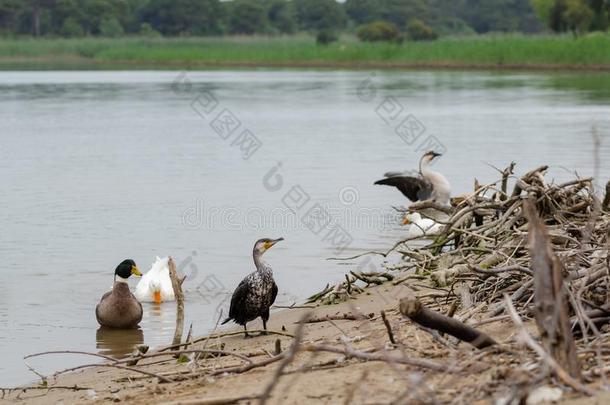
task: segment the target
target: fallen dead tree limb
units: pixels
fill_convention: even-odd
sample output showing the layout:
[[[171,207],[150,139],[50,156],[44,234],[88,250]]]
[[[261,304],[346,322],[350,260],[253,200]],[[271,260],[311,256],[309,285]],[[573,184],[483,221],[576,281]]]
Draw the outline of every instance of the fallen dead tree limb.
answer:
[[[253,369],[263,367],[281,360],[284,356],[284,354],[279,354],[281,355],[274,356],[258,362],[247,363],[243,365],[234,366],[213,370],[206,375],[213,376],[227,374],[239,374],[247,372]]]
[[[595,394],[595,392],[582,384],[576,379],[575,379],[555,361],[555,359],[548,354],[543,347],[534,340],[527,331],[521,319],[517,313],[510,299],[506,295],[504,299],[507,311],[518,329],[519,335],[526,345],[536,352],[554,371],[558,378],[559,378],[570,387],[580,392],[590,396]]]
[[[367,316],[360,314],[344,313],[340,315],[327,315],[316,317],[311,317],[304,321],[302,320],[293,322],[296,324],[304,322],[307,323],[316,323],[332,321],[351,320],[364,320],[372,318],[375,314],[370,314]]]
[[[259,399],[259,405],[265,405],[272,391],[279,381],[285,369],[294,359],[299,350],[299,346],[302,339],[305,325],[310,315],[311,314],[307,313],[300,319],[297,329],[295,333],[295,337],[287,353],[283,357],[282,361],[275,371],[272,378],[263,391]]]
[[[408,295],[400,300],[399,309],[402,314],[421,326],[432,329],[451,335],[480,349],[497,344],[494,340],[486,334],[463,323],[454,318],[450,317],[429,309],[424,306],[415,295]]]
[[[529,222],[529,241],[531,257],[531,265],[534,272],[534,313],[539,332],[545,349],[558,363],[562,368],[567,370],[572,377],[578,379],[580,375],[580,367],[576,353],[576,347],[572,334],[566,293],[563,278],[563,267],[550,246],[548,233],[545,226],[540,219],[532,201],[526,200],[524,204],[525,213]]]
[[[184,350],[175,351],[171,352],[172,355],[191,354],[204,355],[208,355],[209,357],[218,356],[216,357],[230,356],[238,358],[248,363],[252,363],[252,360],[247,356],[237,352],[229,351],[225,350],[207,349],[190,349]],[[170,353],[162,352],[154,352],[156,353],[151,353],[138,358],[138,360],[145,360],[157,357],[168,356],[170,355]],[[118,363],[126,362],[131,359],[126,359],[128,360],[123,360]],[[142,364],[143,367],[149,364]],[[167,359],[170,360],[174,357]]]
[[[419,358],[413,358],[402,356],[391,355],[390,353],[369,353],[362,350],[358,351],[350,347],[337,347],[326,344],[306,344],[301,347],[301,351],[316,352],[327,352],[340,354],[345,356],[367,361],[378,361],[397,364],[403,364],[432,370],[442,372],[448,371],[451,367],[430,360]]]
[[[71,354],[84,355],[98,357],[102,358],[109,361],[115,362],[117,361],[115,358],[98,353],[87,352],[83,351],[65,350],[57,350],[53,351],[49,351],[36,353],[27,355],[22,358],[27,359],[35,357],[53,354]]]
[[[102,367],[112,367],[136,372],[151,377],[158,377],[163,383],[172,381],[159,374],[148,372],[131,366],[135,366],[134,357],[130,357],[122,359],[116,359],[95,353],[80,351],[51,351],[32,354],[24,357],[24,359],[51,354],[71,354],[86,355],[98,357],[111,361],[111,363],[98,363],[81,365],[58,371],[53,374],[53,378],[69,372],[87,368]],[[135,359],[138,361],[144,361],[159,357],[167,357],[167,360],[175,361],[172,356],[184,354],[192,354],[208,356],[219,356],[217,357],[228,356],[235,357],[246,362],[248,366],[255,363],[247,356],[238,352],[213,349],[188,349],[184,350],[173,351],[170,353],[157,351],[152,353],[144,354],[139,354]],[[144,363],[139,366],[142,367],[149,366],[149,363]]]
[[[427,209],[432,209],[440,211],[447,214],[452,214],[455,210],[451,207],[445,206],[437,203],[431,200],[425,200],[418,202],[412,203],[409,207],[409,211],[417,211]]]
[[[92,389],[87,387],[82,387],[75,385],[71,386],[59,385],[39,385],[37,386],[33,386],[11,387],[0,387],[0,392],[2,392],[0,399],[4,399],[7,394],[9,395],[14,392],[25,392],[29,390],[43,390],[47,391],[54,390],[60,390],[83,391]]]
[[[243,335],[243,331],[232,331],[234,332],[229,332],[209,335],[195,339],[190,342],[187,342],[165,346],[158,349],[157,348],[157,352],[162,352],[188,346],[204,341],[237,335]],[[289,337],[294,337],[294,335],[286,332],[275,331],[271,330],[265,331],[269,334],[282,336]],[[256,330],[250,330],[247,332],[254,334],[265,332],[264,330],[260,329]]]
[[[484,269],[479,266],[470,266],[471,270],[477,273],[482,274],[493,275],[501,273],[514,271],[523,273],[532,276],[533,272],[529,268],[519,265],[512,265],[510,266]]]
[[[159,374],[139,369],[139,368],[125,366],[117,364],[99,363],[95,364],[90,364],[82,365],[59,371],[54,373],[52,377],[56,377],[62,374],[82,369],[99,367],[114,368],[141,374],[151,377],[157,378],[161,382],[168,383],[172,381],[172,380],[163,376]]]
[[[257,395],[246,395],[242,396],[217,397],[213,398],[206,398],[191,400],[180,400],[169,402],[162,403],[161,405],[220,405],[235,404],[239,402],[253,400],[254,400],[260,397]]]

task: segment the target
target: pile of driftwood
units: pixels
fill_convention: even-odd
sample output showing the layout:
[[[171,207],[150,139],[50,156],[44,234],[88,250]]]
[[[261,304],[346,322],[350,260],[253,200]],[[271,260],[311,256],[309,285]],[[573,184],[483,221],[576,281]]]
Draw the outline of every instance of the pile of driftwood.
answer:
[[[403,244],[397,248],[416,268],[418,272],[426,274],[439,286],[449,286],[457,291],[463,308],[484,303],[492,306],[495,316],[503,311],[502,294],[508,294],[517,307],[529,308],[535,293],[534,273],[544,260],[551,260],[562,276],[570,293],[579,299],[600,322],[604,322],[603,309],[610,309],[608,298],[608,258],[610,215],[592,190],[592,178],[580,179],[557,185],[544,183],[545,166],[538,168],[517,179],[512,192],[507,193],[507,176],[513,170],[511,165],[500,182],[502,186],[496,190],[496,184],[478,187],[474,193],[461,201],[445,224],[444,229],[432,244],[418,249],[405,248]],[[542,249],[547,255],[539,258]]]
[[[365,254],[377,254],[385,256],[395,251],[403,255],[404,261],[376,272],[361,272],[351,271],[344,281],[333,286],[328,285],[320,292],[310,297],[307,302],[332,303],[363,291],[358,281],[367,286],[393,281],[395,285],[414,278],[430,278],[438,287],[448,287],[458,295],[464,308],[483,303],[493,306],[496,315],[503,311],[503,294],[509,294],[517,307],[525,307],[532,302],[534,290],[532,251],[528,242],[532,221],[543,225],[550,252],[558,260],[571,291],[590,308],[590,314],[601,323],[607,320],[603,310],[608,308],[608,257],[610,216],[607,211],[610,203],[610,181],[606,188],[606,195],[603,203],[595,196],[591,178],[578,179],[561,184],[546,184],[544,177],[547,166],[539,167],[514,180],[514,187],[509,192],[508,187],[514,168],[512,164],[502,172],[502,177],[498,182],[482,186],[475,182],[475,191],[470,195],[454,199],[455,206],[449,209],[427,201],[410,205],[409,211],[420,211],[425,217],[434,209],[450,214],[445,221],[436,220],[444,225],[442,231],[428,245],[415,247],[408,243],[415,239],[431,239],[425,235],[400,241],[387,252],[369,252]],[[402,278],[391,271],[415,269],[415,273]]]
[[[555,282],[565,285],[565,299],[570,300],[571,314],[589,316],[594,324],[602,324],[608,321],[610,313],[609,278],[610,216],[605,205],[595,195],[591,178],[579,179],[561,184],[547,184],[544,179],[545,166],[536,169],[517,179],[511,193],[507,192],[508,178],[515,166],[511,166],[504,171],[499,188],[494,184],[477,187],[475,192],[461,201],[447,221],[442,232],[430,245],[415,250],[401,246],[397,248],[419,272],[428,275],[437,286],[448,286],[459,299],[462,309],[485,305],[493,316],[505,311],[503,295],[508,294],[514,305],[529,315],[533,313],[536,293],[543,293],[535,281],[541,267],[551,266],[557,274]],[[591,324],[580,321],[575,327],[582,327],[581,333],[589,331]]]
[[[354,294],[362,293],[366,287],[373,285],[380,285],[386,282],[394,280],[394,276],[387,272],[368,272],[350,271],[350,273],[345,275],[345,281],[333,285],[327,284],[323,290],[309,297],[306,302],[307,304],[317,302],[319,302],[324,305],[335,304],[344,301]],[[362,283],[364,287],[361,287],[358,282]]]
[[[417,211],[440,222],[431,212],[438,211],[446,214],[442,230],[427,244],[414,247],[410,239],[400,241],[387,252],[367,252],[384,256],[397,252],[403,255],[403,261],[378,272],[361,275],[353,272],[342,282],[311,297],[310,302],[332,303],[360,292],[360,287],[354,288],[354,282],[360,279],[366,286],[379,283],[385,275],[395,284],[410,286],[409,280],[426,278],[439,292],[403,298],[400,303],[400,312],[422,326],[452,335],[479,348],[496,344],[494,340],[464,323],[476,315],[480,319],[474,324],[479,325],[506,319],[519,327],[522,318],[534,318],[538,328],[539,340],[525,334],[529,347],[545,359],[546,363],[564,383],[583,393],[591,393],[581,382],[585,368],[588,377],[604,375],[610,370],[607,349],[600,349],[609,343],[610,319],[610,181],[606,186],[604,200],[599,199],[594,191],[592,178],[580,178],[561,184],[546,183],[545,174],[547,166],[539,167],[519,177],[514,177],[514,163],[501,172],[501,178],[493,184],[481,185],[476,182],[474,193],[453,200],[451,209],[426,201],[411,205],[408,211]],[[593,350],[597,355],[587,359],[586,366],[577,357],[577,348]],[[448,307],[451,317],[440,313]],[[430,240],[430,235],[418,237]],[[415,272],[403,273],[411,268]]]
[[[530,251],[528,247],[528,233],[530,222],[525,207],[528,201],[532,202],[537,214],[546,228],[551,249],[561,262],[571,285],[578,286],[583,299],[601,307],[606,304],[607,296],[608,238],[610,216],[607,212],[610,201],[610,181],[606,188],[606,195],[603,202],[596,198],[592,185],[593,178],[578,179],[561,184],[547,184],[543,178],[548,166],[542,166],[514,180],[513,190],[507,190],[515,167],[514,162],[502,172],[502,178],[496,183],[481,186],[475,180],[475,191],[470,195],[453,199],[454,208],[440,207],[428,201],[412,204],[409,211],[419,211],[424,217],[437,210],[450,215],[443,221],[431,217],[445,226],[439,235],[435,235],[432,243],[415,248],[409,243],[416,239],[431,239],[425,235],[400,241],[387,252],[366,252],[386,256],[396,251],[404,256],[404,261],[375,272],[359,273],[352,270],[345,280],[333,286],[328,285],[320,292],[311,296],[307,302],[334,303],[362,290],[356,282],[363,281],[364,287],[392,280],[397,284],[420,275],[428,277],[439,287],[449,286],[460,291],[462,303],[465,307],[482,302],[496,302],[496,312],[502,312],[502,294],[509,293],[518,306],[530,302],[533,295],[533,283]],[[387,271],[416,269],[416,274],[403,278]],[[359,256],[341,260],[353,260]]]

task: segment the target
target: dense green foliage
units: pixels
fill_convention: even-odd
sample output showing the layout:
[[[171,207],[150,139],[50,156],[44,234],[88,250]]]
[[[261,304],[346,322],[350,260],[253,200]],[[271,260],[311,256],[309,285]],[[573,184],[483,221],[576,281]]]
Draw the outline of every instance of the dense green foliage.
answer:
[[[318,33],[316,37],[316,43],[322,45],[327,45],[333,42],[337,42],[339,38],[336,32],[331,29],[323,29],[318,32]]]
[[[229,1],[211,0],[0,0],[0,34],[10,35],[59,36],[86,36],[153,35],[157,32],[165,36],[191,36],[237,34],[243,35],[262,34],[290,34],[300,31],[318,32],[324,30],[355,32],[358,26],[376,21],[386,21],[405,33],[409,21],[416,19],[439,33],[533,32],[543,29],[554,12],[547,9],[552,0],[346,0],[340,3],[335,0],[233,0]],[[588,1],[592,10],[597,10],[605,0],[555,0],[567,4],[561,12],[576,26],[593,25],[597,27],[608,26],[603,13],[595,11],[590,20],[573,2]]]
[[[201,66],[268,65],[312,65],[345,66],[362,65],[370,63],[380,67],[405,65],[454,66],[518,65],[523,67],[532,66],[610,66],[610,35],[585,35],[575,39],[568,35],[536,36],[488,34],[458,38],[442,37],[435,41],[408,42],[402,45],[389,42],[361,42],[344,35],[339,41],[323,46],[317,45],[313,37],[308,35],[273,37],[266,36],[201,38],[132,38],[110,39],[102,38],[58,39],[7,39],[0,42],[0,66],[16,66],[19,60],[26,61],[22,66],[80,68],[92,65],[123,68],[162,67],[181,65]]]
[[[373,42],[378,41],[396,41],[400,39],[400,32],[396,26],[392,23],[384,21],[374,21],[374,22],[363,24],[359,26],[356,33],[359,39],[363,41]]]
[[[591,31],[606,31],[610,23],[610,0],[531,0],[531,4],[539,18],[543,21],[554,31],[558,32],[571,31],[576,35]]]
[[[422,21],[418,19],[414,18],[409,21],[406,28],[409,38],[415,41],[428,40],[435,40],[438,36],[431,27],[427,25]]]
[[[141,8],[137,9],[138,17],[136,18],[142,22],[149,23],[152,27],[165,35],[174,35],[185,34],[196,35],[217,34],[222,32],[222,15],[223,9],[220,3],[216,0],[152,0],[145,1]]]
[[[435,0],[437,7],[441,11],[443,18],[455,18],[454,14],[451,13],[452,7],[458,7],[457,16],[475,31],[479,33],[490,32],[535,32],[541,30],[540,22],[536,17],[532,10],[529,0],[500,0],[496,1],[478,0],[456,0],[452,1],[444,0]]]
[[[572,31],[575,35],[590,31],[607,30],[610,23],[610,0],[346,0],[340,3],[335,0],[58,0],[0,0],[0,35],[21,35],[74,37],[89,36],[117,37],[126,35],[165,36],[256,35],[293,34],[297,32],[321,33],[322,40],[340,32],[363,33],[358,36],[368,41],[375,37],[387,37],[393,42],[396,37],[411,39],[433,39],[438,35],[498,32],[539,32],[547,29],[558,32]],[[400,35],[374,32],[376,28],[396,27]],[[391,25],[374,27],[369,24],[383,22]]]

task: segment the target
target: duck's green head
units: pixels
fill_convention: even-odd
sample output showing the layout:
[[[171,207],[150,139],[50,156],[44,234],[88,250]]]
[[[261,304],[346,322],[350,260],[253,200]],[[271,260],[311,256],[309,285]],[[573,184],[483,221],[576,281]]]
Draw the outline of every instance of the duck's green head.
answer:
[[[115,275],[125,279],[133,275],[140,277],[142,275],[134,261],[130,259],[126,259],[118,265],[115,271]]]

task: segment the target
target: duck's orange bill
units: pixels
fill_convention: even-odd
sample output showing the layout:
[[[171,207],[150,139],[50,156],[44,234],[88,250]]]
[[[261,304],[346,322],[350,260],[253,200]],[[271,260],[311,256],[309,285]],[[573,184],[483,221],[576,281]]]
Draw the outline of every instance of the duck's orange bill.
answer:
[[[408,217],[407,219],[406,215],[403,219],[403,220],[402,224],[405,225],[411,224],[410,223],[410,221]]]
[[[161,297],[161,292],[159,290],[155,290],[157,291],[154,291],[153,296],[154,301],[156,304],[160,304],[162,302]]]

